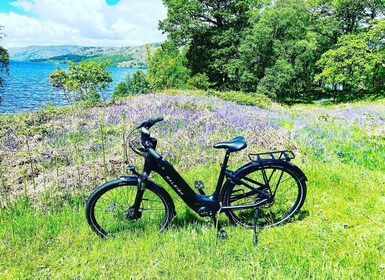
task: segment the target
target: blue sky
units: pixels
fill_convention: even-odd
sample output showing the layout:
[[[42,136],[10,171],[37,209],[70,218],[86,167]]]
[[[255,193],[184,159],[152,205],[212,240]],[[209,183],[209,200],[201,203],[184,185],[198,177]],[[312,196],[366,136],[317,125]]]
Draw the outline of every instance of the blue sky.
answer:
[[[14,10],[14,8],[8,3],[12,1],[10,0],[0,0],[0,12],[3,13],[5,12],[6,13]]]
[[[23,47],[31,45],[57,45],[74,44],[88,46],[102,46],[111,47],[132,46],[155,42],[162,42],[166,37],[157,28],[158,22],[166,17],[167,12],[161,0],[46,0],[0,0],[0,25],[4,26],[3,31],[7,36],[1,41],[1,45],[7,48],[16,47]]]

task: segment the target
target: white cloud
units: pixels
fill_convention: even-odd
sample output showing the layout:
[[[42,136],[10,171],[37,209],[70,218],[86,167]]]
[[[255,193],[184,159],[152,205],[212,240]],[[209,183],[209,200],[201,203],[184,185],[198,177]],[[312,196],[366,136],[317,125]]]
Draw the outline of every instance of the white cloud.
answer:
[[[157,28],[158,22],[166,17],[166,11],[161,0],[121,0],[116,6],[108,6],[104,0],[20,0],[12,2],[13,6],[23,9],[27,13],[24,15],[13,13],[0,13],[0,25],[5,25],[4,32],[8,36],[1,42],[5,47],[24,46],[35,44],[43,45],[60,44],[71,44],[103,46],[130,46],[162,41],[166,38]]]

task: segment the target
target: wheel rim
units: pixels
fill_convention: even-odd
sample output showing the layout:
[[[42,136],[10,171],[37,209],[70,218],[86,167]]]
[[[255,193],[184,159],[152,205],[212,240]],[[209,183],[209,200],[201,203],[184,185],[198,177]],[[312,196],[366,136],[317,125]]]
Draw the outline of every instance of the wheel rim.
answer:
[[[94,228],[100,236],[104,236],[111,235],[115,236],[118,234],[127,230],[138,230],[146,228],[146,230],[153,228],[156,230],[162,230],[164,227],[168,218],[167,215],[166,203],[157,195],[149,189],[145,190],[139,212],[139,216],[135,219],[130,218],[129,211],[135,200],[137,189],[132,186],[121,186],[109,190],[101,195],[92,206],[92,221]]]
[[[248,184],[254,188],[263,188],[273,196],[271,200],[259,207],[259,211],[258,226],[272,226],[284,222],[294,215],[299,208],[303,193],[298,179],[291,173],[279,167],[266,167],[268,168],[259,169],[244,175],[242,179],[247,181]],[[231,206],[242,205],[252,205],[257,203],[261,198],[255,190],[242,185],[234,185],[229,188],[226,204]],[[250,227],[253,225],[255,209],[245,209],[233,211],[229,213],[235,222]]]

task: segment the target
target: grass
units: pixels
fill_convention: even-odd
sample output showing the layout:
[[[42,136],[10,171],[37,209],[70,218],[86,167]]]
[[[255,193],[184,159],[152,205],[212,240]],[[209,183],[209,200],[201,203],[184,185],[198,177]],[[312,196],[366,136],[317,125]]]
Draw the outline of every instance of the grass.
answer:
[[[238,105],[214,98],[189,95],[156,96],[140,96],[92,108],[64,108],[18,116],[4,116],[0,118],[0,180],[1,184],[0,239],[0,279],[266,279],[385,279],[385,210],[384,133],[385,119],[383,101],[327,107],[297,105],[288,109],[275,105],[267,109]],[[304,206],[293,222],[277,227],[260,230],[258,246],[253,246],[253,231],[227,224],[224,215],[221,219],[230,238],[223,241],[217,239],[215,230],[208,220],[200,218],[190,210],[173,193],[178,215],[170,230],[160,233],[154,230],[130,232],[122,236],[101,241],[89,228],[84,218],[84,206],[86,198],[95,185],[123,173],[122,133],[147,118],[162,115],[166,120],[152,130],[158,141],[158,150],[168,158],[191,184],[198,179],[204,181],[209,193],[214,185],[222,152],[210,148],[214,142],[244,134],[249,144],[248,150],[234,155],[231,168],[235,168],[246,160],[247,153],[272,149],[292,148],[298,157],[293,161],[303,169],[308,178],[308,195]],[[128,153],[128,160],[139,167],[142,161]],[[31,162],[36,174],[31,171]],[[171,193],[170,187],[164,186]]]

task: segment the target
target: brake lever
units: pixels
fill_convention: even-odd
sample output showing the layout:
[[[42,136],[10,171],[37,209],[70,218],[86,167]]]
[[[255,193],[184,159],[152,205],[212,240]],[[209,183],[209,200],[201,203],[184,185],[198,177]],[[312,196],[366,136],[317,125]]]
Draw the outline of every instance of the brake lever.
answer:
[[[145,126],[147,122],[144,122],[137,127],[135,128],[138,129],[139,129]]]

